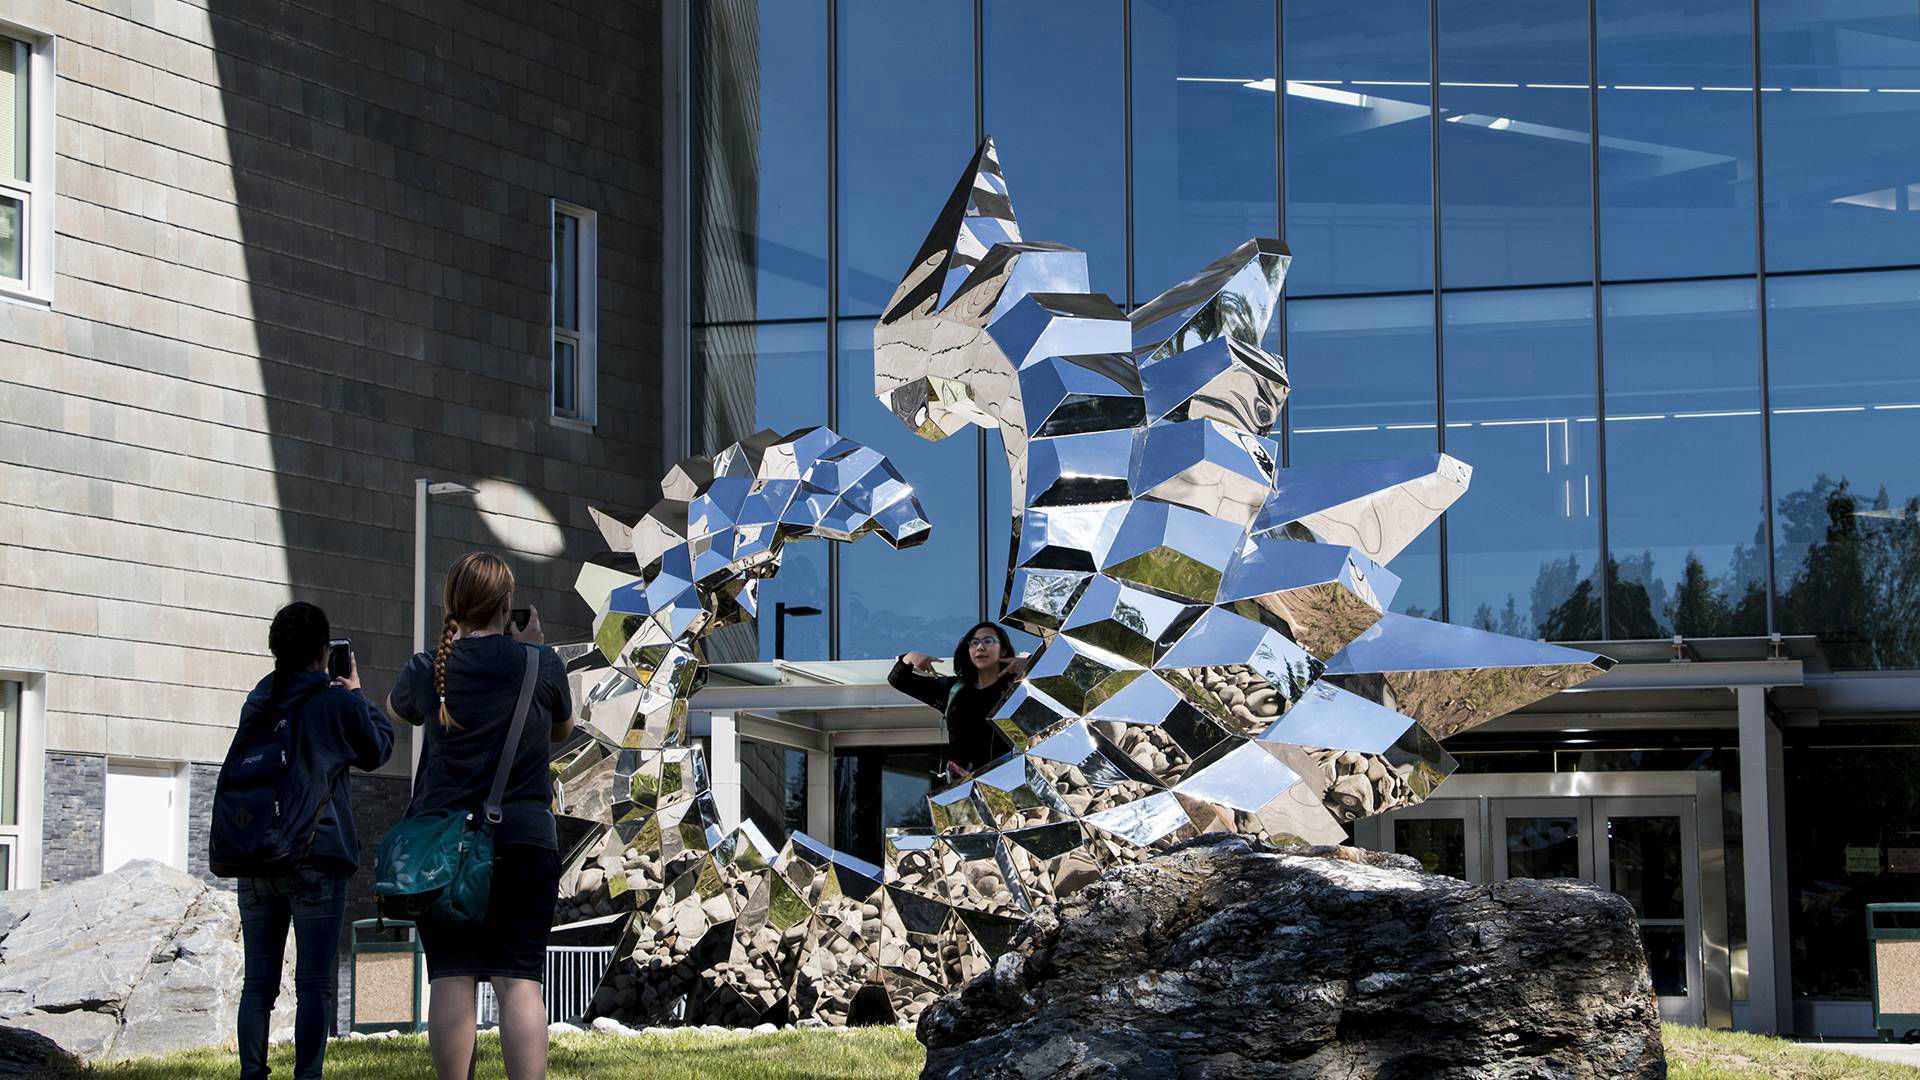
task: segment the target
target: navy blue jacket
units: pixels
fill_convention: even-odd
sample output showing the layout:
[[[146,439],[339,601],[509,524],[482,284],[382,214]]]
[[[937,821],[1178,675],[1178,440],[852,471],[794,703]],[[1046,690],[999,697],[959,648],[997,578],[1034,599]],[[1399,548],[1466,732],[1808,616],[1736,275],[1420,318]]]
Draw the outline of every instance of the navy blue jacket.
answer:
[[[284,679],[281,702],[292,715],[298,741],[297,765],[323,784],[332,780],[331,810],[320,810],[314,845],[307,862],[313,866],[351,875],[358,867],[360,850],[351,806],[350,785],[345,774],[351,766],[370,772],[389,760],[395,732],[384,712],[357,692],[335,686],[325,671],[303,671],[281,675],[270,674],[253,689],[242,708],[240,729],[252,722],[271,721],[278,708],[269,709],[276,677]]]

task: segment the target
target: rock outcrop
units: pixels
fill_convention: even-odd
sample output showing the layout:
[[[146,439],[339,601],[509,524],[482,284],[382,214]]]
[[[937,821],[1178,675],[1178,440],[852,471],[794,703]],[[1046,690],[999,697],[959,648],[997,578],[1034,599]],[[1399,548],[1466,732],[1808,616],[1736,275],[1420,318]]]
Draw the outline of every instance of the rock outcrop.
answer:
[[[1099,882],[1031,918],[993,970],[940,1000],[921,1017],[917,1033],[929,1049],[923,1080],[1062,1077],[1327,1078],[1663,1078],[1666,1074],[1658,1017],[1634,917],[1626,900],[1575,882],[1516,880],[1482,887],[1424,873],[1410,858],[1341,848],[1284,853],[1229,836],[1209,835],[1143,863],[1118,867]]]
[[[25,1029],[0,1026],[0,1078],[28,1080],[61,1080],[65,1078],[77,1078],[83,1075],[83,1067],[79,1061],[46,1036]]]
[[[237,902],[233,894],[157,862],[141,860],[104,875],[38,891],[6,893],[0,900],[0,1025],[38,1033],[87,1060],[110,1059],[232,1042],[244,966]],[[289,940],[272,1031],[275,1038],[291,1036],[294,1000],[292,981],[294,950]]]

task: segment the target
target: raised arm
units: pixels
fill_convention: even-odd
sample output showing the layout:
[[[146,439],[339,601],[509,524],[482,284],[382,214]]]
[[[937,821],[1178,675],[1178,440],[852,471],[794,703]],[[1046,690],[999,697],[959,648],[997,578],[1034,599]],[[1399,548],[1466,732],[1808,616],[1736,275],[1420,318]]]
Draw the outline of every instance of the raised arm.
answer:
[[[936,675],[932,668],[932,658],[924,653],[910,652],[898,657],[888,676],[888,682],[891,687],[933,708],[945,710],[952,677]]]

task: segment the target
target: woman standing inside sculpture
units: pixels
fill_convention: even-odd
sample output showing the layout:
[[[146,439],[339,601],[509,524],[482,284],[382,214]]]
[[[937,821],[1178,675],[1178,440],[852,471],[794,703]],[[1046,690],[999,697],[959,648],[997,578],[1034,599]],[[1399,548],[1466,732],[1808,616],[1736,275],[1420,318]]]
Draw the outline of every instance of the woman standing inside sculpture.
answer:
[[[537,612],[529,608],[523,627],[513,620],[514,574],[500,558],[472,552],[454,563],[445,580],[443,633],[436,652],[415,654],[403,671],[388,701],[395,715],[422,729],[425,738],[409,815],[434,810],[481,811],[505,752],[512,756],[497,826],[491,888],[484,920],[480,925],[440,925],[425,919],[418,924],[430,978],[429,1042],[439,1080],[463,1080],[472,1074],[474,1051],[476,982],[489,979],[499,1003],[502,1053],[510,1080],[544,1080],[549,1025],[542,992],[546,951],[560,872],[549,772],[550,746],[572,733],[572,701],[563,663],[545,643]],[[528,662],[539,664],[531,706],[518,745],[506,747]],[[539,646],[532,658],[522,643]]]
[[[1006,630],[994,622],[981,622],[970,629],[957,644],[953,656],[954,676],[941,676],[933,670],[933,657],[920,651],[900,654],[887,679],[892,687],[942,712],[946,738],[945,769],[949,779],[969,776],[1000,755],[1014,748],[989,718],[1024,673],[1026,660],[1016,654]]]

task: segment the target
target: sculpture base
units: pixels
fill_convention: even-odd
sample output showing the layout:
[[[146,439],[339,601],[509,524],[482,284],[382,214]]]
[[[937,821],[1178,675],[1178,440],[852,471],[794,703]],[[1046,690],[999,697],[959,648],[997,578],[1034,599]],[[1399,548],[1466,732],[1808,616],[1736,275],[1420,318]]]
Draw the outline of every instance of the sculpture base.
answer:
[[[924,1077],[1002,1078],[1123,1076],[1276,1077],[1365,1076],[1443,1078],[1534,1077],[1655,1078],[1667,1075],[1656,1006],[1632,909],[1619,897],[1580,882],[1515,880],[1483,887],[1425,873],[1408,857],[1329,847],[1288,855],[1232,836],[1210,835],[1139,864],[1124,866],[1026,923],[1013,951],[990,972],[941,999],[922,1015],[917,1032],[929,1051]]]

